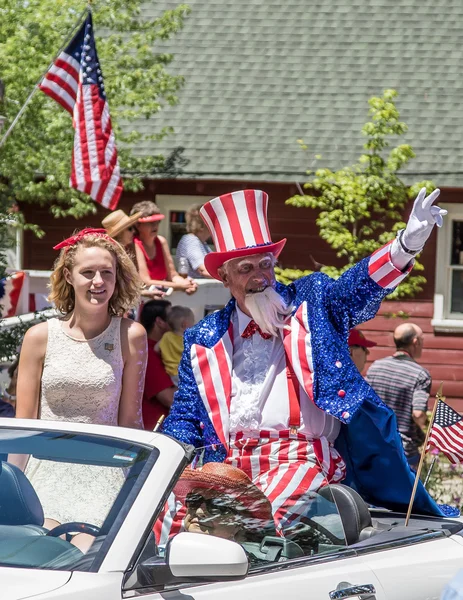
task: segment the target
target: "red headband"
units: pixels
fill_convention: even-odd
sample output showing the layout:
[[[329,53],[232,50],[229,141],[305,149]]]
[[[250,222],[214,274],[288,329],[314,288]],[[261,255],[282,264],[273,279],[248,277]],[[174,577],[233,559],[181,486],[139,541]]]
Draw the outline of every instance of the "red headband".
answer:
[[[146,217],[142,217],[138,219],[138,222],[143,223],[150,222],[154,222],[162,220],[165,218],[165,214],[157,213]]]
[[[63,248],[73,246],[82,240],[85,236],[90,235],[94,235],[98,237],[104,238],[112,242],[115,242],[109,235],[108,237],[106,230],[101,228],[85,228],[74,235],[64,240],[58,244],[53,247],[54,250],[59,250]]]

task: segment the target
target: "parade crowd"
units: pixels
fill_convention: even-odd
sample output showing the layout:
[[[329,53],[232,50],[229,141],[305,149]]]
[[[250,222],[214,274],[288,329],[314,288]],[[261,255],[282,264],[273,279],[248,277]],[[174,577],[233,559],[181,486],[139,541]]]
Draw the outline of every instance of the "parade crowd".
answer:
[[[413,472],[422,438],[431,383],[429,373],[417,364],[424,340],[420,328],[406,323],[393,332],[397,353],[372,364],[365,378],[362,374],[369,348],[375,346],[356,327],[375,316],[383,299],[407,276],[436,223],[439,227],[446,212],[433,204],[440,191],[427,195],[422,189],[416,200],[406,227],[396,238],[334,280],[318,272],[285,286],[276,281],[274,267],[286,241],[273,242],[267,223],[267,194],[256,189],[230,193],[191,208],[187,214],[187,233],[177,247],[178,272],[166,240],[157,234],[162,215],[154,202],[137,202],[128,215],[118,209],[103,219],[103,229],[83,229],[54,247],[58,253],[50,283],[50,299],[62,316],[36,325],[26,332],[18,365],[12,365],[17,389],[9,389],[0,410],[12,416],[11,399],[16,394],[16,418],[70,421],[159,430],[199,449],[192,466],[187,468],[160,518],[160,527],[169,532],[207,530],[206,517],[236,513],[237,506],[252,518],[252,525],[223,525],[222,537],[260,541],[263,532],[280,535],[308,512],[314,493],[330,484],[343,482],[362,492],[363,498],[371,504],[402,511],[406,510],[414,481]],[[219,279],[233,296],[227,305],[195,324],[193,312],[184,306],[172,306],[165,293],[171,288],[193,295],[197,288],[196,279],[205,277]],[[414,508],[424,514],[444,514],[422,486],[418,488]],[[19,461],[40,496],[46,464],[34,470]],[[46,507],[46,516],[61,520],[54,507]],[[67,485],[65,473],[55,485]],[[214,252],[206,243],[212,237]]]

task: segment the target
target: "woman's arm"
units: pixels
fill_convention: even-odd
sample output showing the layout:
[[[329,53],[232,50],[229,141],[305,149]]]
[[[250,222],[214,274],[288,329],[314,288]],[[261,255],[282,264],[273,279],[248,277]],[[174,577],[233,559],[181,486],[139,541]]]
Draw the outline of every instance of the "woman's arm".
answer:
[[[208,278],[213,279],[205,267],[204,264],[200,264],[196,269],[203,278]]]
[[[138,271],[141,279],[148,286],[154,285],[161,287],[171,287],[175,290],[186,291],[193,287],[193,291],[196,291],[196,284],[189,279],[184,279],[177,274],[176,275],[176,281],[155,280],[151,279],[149,273],[145,257],[141,249],[135,244],[135,250],[138,267]],[[166,240],[160,237],[162,245],[162,239],[167,244]],[[167,266],[168,274],[170,269]],[[186,293],[192,293],[191,291]]]
[[[122,388],[119,408],[118,425],[127,427],[143,429],[142,410],[142,399],[144,386],[147,356],[147,341],[145,329],[138,323],[130,319],[123,318],[121,325],[121,342],[124,365],[122,380]]]
[[[164,258],[165,263],[169,280],[173,281],[174,277],[179,277],[179,273],[175,270],[174,262],[166,239],[162,236],[157,235],[162,247]]]
[[[26,332],[22,346],[18,371],[17,391],[16,414],[16,418],[36,419],[39,418],[39,411],[41,380],[48,338],[48,323],[44,322],[34,326]],[[7,461],[24,471],[30,456],[22,454],[10,454]]]
[[[39,418],[39,404],[42,373],[46,350],[48,337],[48,323],[44,322],[34,326],[26,332],[22,346],[18,370],[16,418],[24,418],[35,419]]]
[[[174,262],[166,239],[160,235],[158,238],[161,243],[162,248],[169,279],[173,282],[174,289],[184,290],[187,294],[191,294],[195,292],[197,288],[197,284],[189,277],[185,278],[181,277],[175,269]]]

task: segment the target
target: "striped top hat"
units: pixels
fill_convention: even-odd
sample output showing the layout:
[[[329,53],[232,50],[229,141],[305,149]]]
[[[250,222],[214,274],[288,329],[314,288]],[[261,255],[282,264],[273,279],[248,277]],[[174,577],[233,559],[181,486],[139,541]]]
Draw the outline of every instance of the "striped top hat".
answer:
[[[277,257],[281,252],[286,242],[286,238],[274,244],[271,239],[267,221],[268,194],[259,190],[243,190],[219,196],[204,204],[200,211],[201,216],[206,224],[212,236],[216,251],[206,255],[204,259],[205,266],[211,276],[217,279],[221,280],[218,270],[228,260],[261,253],[270,253]]]

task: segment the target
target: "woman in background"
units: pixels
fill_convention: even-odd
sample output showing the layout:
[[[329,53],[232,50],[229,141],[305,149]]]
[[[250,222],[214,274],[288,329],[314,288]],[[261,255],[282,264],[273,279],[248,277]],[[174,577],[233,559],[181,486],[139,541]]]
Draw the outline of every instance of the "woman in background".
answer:
[[[182,259],[186,261],[188,268],[188,276],[195,278],[211,278],[207,270],[204,265],[204,258],[211,250],[206,241],[210,238],[210,233],[200,215],[199,211],[202,205],[200,204],[195,204],[186,212],[186,227],[188,233],[180,239],[176,252],[177,264],[181,264]]]
[[[182,278],[175,269],[174,262],[165,238],[158,235],[159,222],[164,218],[156,204],[150,201],[143,201],[134,205],[131,210],[131,217],[140,211],[143,215],[138,218],[134,243],[139,273],[142,280],[148,286],[154,285],[164,287],[168,287],[191,294],[196,291],[197,285],[190,277]]]
[[[119,242],[125,249],[138,271],[138,267],[134,243],[135,224],[143,213],[139,212],[129,217],[123,210],[119,209],[110,213],[102,220],[102,224],[109,236]],[[144,299],[160,299],[164,297],[165,292],[153,285],[149,290],[145,283],[143,287],[141,294]]]

